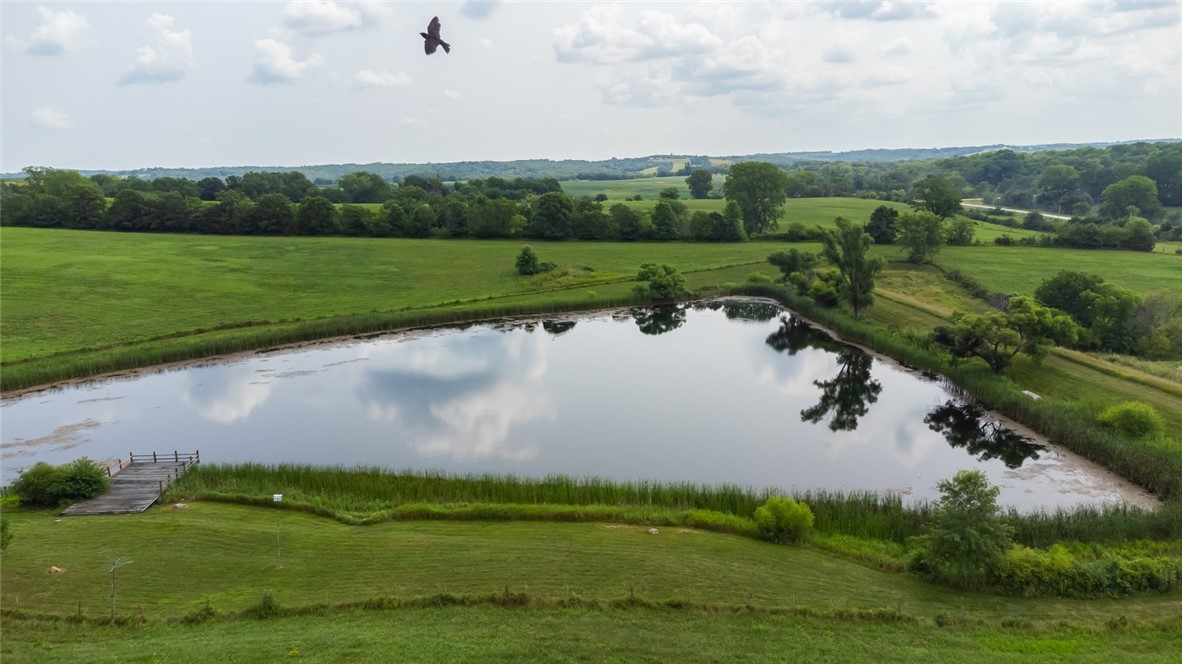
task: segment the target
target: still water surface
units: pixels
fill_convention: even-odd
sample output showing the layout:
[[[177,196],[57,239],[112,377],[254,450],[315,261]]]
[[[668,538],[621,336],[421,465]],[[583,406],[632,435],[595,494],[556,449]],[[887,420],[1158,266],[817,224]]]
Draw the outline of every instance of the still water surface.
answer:
[[[203,462],[288,462],[542,476],[548,474],[738,484],[760,488],[895,491],[911,500],[937,497],[936,482],[966,468],[982,469],[1002,489],[1000,501],[1023,509],[1125,500],[1150,505],[1144,492],[1070,453],[1019,435],[949,393],[940,383],[836,342],[770,304],[753,301],[722,301],[662,309],[640,309],[533,322],[516,321],[391,335],[244,356],[228,361],[84,384],[3,401],[1,458],[5,484],[37,460],[60,464],[84,455],[101,461],[149,451],[200,450]]]

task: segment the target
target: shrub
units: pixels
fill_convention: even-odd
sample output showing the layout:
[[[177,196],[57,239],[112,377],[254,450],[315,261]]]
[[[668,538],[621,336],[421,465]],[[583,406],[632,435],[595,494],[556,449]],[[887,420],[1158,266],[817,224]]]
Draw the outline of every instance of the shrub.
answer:
[[[13,491],[20,496],[22,504],[37,507],[56,507],[60,502],[65,491],[65,474],[62,469],[43,462],[39,462],[23,472],[13,485]]]
[[[788,497],[773,497],[768,498],[766,502],[755,511],[755,519],[758,537],[775,543],[797,543],[805,541],[810,537],[814,526],[814,516],[808,505]]]
[[[0,551],[6,550],[12,538],[9,521],[0,516]]]
[[[1164,429],[1164,423],[1161,417],[1151,405],[1143,402],[1135,401],[1127,401],[1105,409],[1098,417],[1099,422],[1118,431],[1123,434],[1133,438],[1141,438],[1160,435]]]
[[[64,474],[64,493],[60,498],[74,502],[85,500],[98,496],[107,488],[109,481],[106,471],[87,458],[83,457],[62,467]]]
[[[516,259],[515,264],[516,270],[519,275],[526,276],[537,274],[540,270],[539,260],[537,254],[529,245],[524,245]]]
[[[13,485],[13,492],[20,496],[22,504],[37,507],[55,507],[65,502],[76,502],[93,498],[105,490],[109,481],[104,470],[96,465],[85,456],[61,467],[55,467],[43,462],[39,462],[23,473]]]
[[[773,279],[770,277],[758,271],[749,274],[747,280],[748,283],[757,284],[768,284],[773,283]]]
[[[1002,520],[1001,511],[996,501],[1000,489],[990,484],[981,471],[960,471],[950,480],[938,481],[937,486],[941,493],[929,532],[924,543],[923,561],[930,571],[947,581],[962,585],[977,585],[984,581],[998,566],[1011,545],[1013,528]]]
[[[818,303],[819,305],[827,307],[834,307],[838,305],[840,301],[835,284],[830,281],[824,280],[817,280],[812,283],[808,290],[807,295]]]
[[[1013,238],[1007,235],[1002,235],[994,239],[994,244],[1001,246],[1010,246],[1014,244]]]

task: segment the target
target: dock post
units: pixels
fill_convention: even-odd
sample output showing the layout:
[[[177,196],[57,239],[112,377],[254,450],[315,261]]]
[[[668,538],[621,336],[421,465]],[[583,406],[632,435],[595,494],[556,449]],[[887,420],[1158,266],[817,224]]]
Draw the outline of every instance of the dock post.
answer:
[[[155,451],[154,450],[152,454],[153,458],[153,463],[157,463],[157,455]]]
[[[179,462],[179,458],[178,453],[175,449],[174,451],[174,463]]]
[[[158,495],[162,496],[164,487],[163,486],[163,480],[158,480]]]

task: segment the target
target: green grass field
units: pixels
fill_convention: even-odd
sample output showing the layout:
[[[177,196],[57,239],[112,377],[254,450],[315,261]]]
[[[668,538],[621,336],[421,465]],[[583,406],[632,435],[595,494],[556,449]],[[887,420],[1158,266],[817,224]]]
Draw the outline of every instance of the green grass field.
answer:
[[[568,180],[559,182],[563,191],[574,199],[586,196],[593,197],[600,193],[606,194],[609,202],[621,201],[639,194],[644,200],[657,199],[661,190],[670,187],[677,187],[681,199],[688,199],[690,195],[685,176],[669,176],[618,180]],[[713,180],[716,185],[721,184],[725,176],[716,175]]]
[[[7,658],[135,660],[151,652],[185,660],[210,647],[222,658],[269,659],[298,649],[300,656],[328,658],[353,644],[358,661],[390,641],[379,638],[380,624],[392,625],[410,652],[424,658],[445,642],[428,634],[432,614],[451,626],[456,652],[497,652],[532,657],[536,647],[552,647],[569,657],[603,650],[629,659],[651,647],[656,655],[731,659],[739,652],[768,657],[779,651],[738,637],[786,627],[780,647],[803,646],[832,631],[826,646],[838,660],[867,653],[867,637],[898,644],[921,641],[933,661],[987,661],[968,644],[994,639],[1020,651],[1045,647],[1090,652],[1103,635],[1135,648],[1148,661],[1156,661],[1182,640],[1177,626],[1107,632],[1106,623],[1122,617],[1134,625],[1161,622],[1182,611],[1179,595],[1144,594],[1121,599],[1082,601],[1012,598],[940,588],[902,574],[878,571],[808,548],[774,545],[742,537],[669,527],[651,536],[644,527],[590,523],[408,522],[356,527],[297,512],[198,502],[183,510],[157,506],[141,516],[56,518],[49,512],[9,511],[14,538],[3,559],[4,652]],[[256,607],[265,593],[287,611],[445,594],[474,599],[506,591],[528,595],[530,608],[457,607],[438,611],[415,609],[288,617],[276,621],[230,620],[230,614]],[[100,617],[110,614],[110,562],[118,556],[133,560],[117,576],[117,614],[149,621],[147,626],[121,628],[20,619],[12,614]],[[840,611],[889,610],[915,618],[913,623],[877,624],[839,619]],[[561,609],[562,599],[577,597],[585,606],[603,607],[634,594],[644,601],[691,608]],[[200,609],[208,602],[224,619],[199,626],[170,626],[168,622]],[[659,634],[665,625],[687,629],[654,642],[607,632],[620,623],[642,634]],[[542,624],[571,631],[564,639],[532,633]],[[954,617],[961,626],[944,631],[934,626],[938,616]],[[791,613],[792,609],[818,614],[811,618]],[[48,575],[51,564],[66,571]]]
[[[742,537],[669,526],[655,536],[638,526],[599,523],[403,521],[357,527],[298,512],[193,501],[185,511],[162,506],[137,517],[56,518],[49,512],[5,510],[15,538],[2,560],[0,657],[16,661],[270,661],[281,658],[321,661],[370,661],[396,654],[405,660],[761,660],[991,662],[1022,661],[1173,661],[1182,646],[1182,598],[1176,593],[1105,600],[1025,599],[951,590],[833,556],[819,549],[776,546]],[[765,256],[787,247],[816,252],[817,244],[532,243],[542,259],[559,264],[557,273],[531,278],[516,277],[512,262],[523,241],[211,237],[3,228],[0,232],[0,329],[5,373],[50,357],[70,364],[100,351],[154,344],[189,345],[215,336],[252,342],[250,335],[367,314],[386,321],[406,312],[459,310],[468,314],[489,303],[532,307],[582,302],[588,307],[628,295],[641,262],[667,262],[685,271],[690,288],[744,281],[751,272],[775,275]],[[946,247],[935,263],[964,271],[995,291],[1028,292],[1061,269],[1082,269],[1134,290],[1182,292],[1182,257],[1172,255],[988,246]],[[1182,397],[1131,366],[1055,354],[1041,368],[1019,361],[1012,374],[1018,383],[1048,397],[1099,405],[1132,397],[1155,403],[1176,439],[1182,431]],[[932,267],[892,262],[879,281],[880,295],[866,314],[876,325],[923,331],[953,311],[982,307]],[[519,609],[488,605],[361,610],[356,604],[371,599],[414,599],[440,594],[474,599],[506,591],[529,596]],[[829,208],[806,198],[790,209],[805,223],[825,226],[837,215],[863,220],[878,202],[836,199]],[[135,561],[118,572],[118,611],[147,625],[104,626],[43,616],[99,618],[109,612],[109,563],[117,556]],[[257,606],[264,593],[294,614],[264,621],[230,615]],[[916,622],[878,623],[841,618],[843,610],[895,610]],[[203,607],[208,599],[220,617],[199,626],[168,623]],[[629,608],[612,607],[631,593],[643,600]],[[876,246],[875,253],[898,261],[897,248]]]

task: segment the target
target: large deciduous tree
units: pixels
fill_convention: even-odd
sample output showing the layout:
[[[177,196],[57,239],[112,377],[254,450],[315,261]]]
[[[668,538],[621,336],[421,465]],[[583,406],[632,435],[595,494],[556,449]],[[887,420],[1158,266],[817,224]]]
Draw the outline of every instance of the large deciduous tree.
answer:
[[[909,253],[907,260],[914,263],[931,263],[943,245],[945,240],[944,221],[937,215],[927,210],[902,214],[896,224],[898,231],[896,242]]]
[[[868,250],[873,242],[862,226],[853,224],[843,218],[835,218],[836,230],[828,230],[822,235],[823,255],[840,273],[840,281],[839,294],[851,304],[855,318],[859,317],[862,309],[873,302],[874,277],[884,266],[883,258],[868,258]]]
[[[900,213],[895,208],[881,204],[872,212],[869,222],[866,227],[866,232],[871,235],[876,244],[892,244],[896,241],[897,231],[896,224]]]
[[[956,314],[952,326],[938,326],[931,334],[932,340],[947,349],[954,360],[976,357],[984,360],[995,373],[1001,373],[1010,365],[1017,354],[1024,353],[1039,363],[1054,344],[1064,345],[1074,343],[1078,336],[1079,327],[1064,313],[1035,303],[1033,299],[1023,296],[1011,298],[1007,313],[995,312],[979,315]]]
[[[945,220],[962,209],[961,202],[961,192],[957,191],[948,181],[933,175],[929,175],[912,185],[912,207],[917,210],[926,210]]]
[[[569,196],[561,192],[549,192],[542,195],[535,201],[533,218],[531,225],[531,234],[538,238],[560,240],[572,237],[572,222],[574,211],[574,205]]]
[[[296,232],[300,235],[329,235],[338,232],[338,222],[339,214],[335,206],[326,197],[314,195],[306,197],[299,203],[295,221]]]
[[[942,495],[937,502],[930,529],[924,541],[924,558],[935,573],[951,581],[967,585],[975,585],[981,582],[995,569],[1012,544],[1013,529],[1002,518],[1002,512],[997,503],[999,489],[989,484],[982,471],[959,471],[951,480],[942,480],[936,484]]]
[[[1101,214],[1114,219],[1137,215],[1152,219],[1157,218],[1164,209],[1158,198],[1157,186],[1153,179],[1141,175],[1132,175],[1104,188],[1102,195]]]
[[[364,171],[358,171],[342,176],[338,183],[339,189],[343,192],[346,202],[353,203],[384,203],[391,195],[391,186],[379,175]]]
[[[778,228],[778,217],[786,199],[787,175],[773,164],[761,162],[744,162],[732,166],[725,182],[724,188],[726,200],[735,202],[739,206],[745,230],[748,237]]]
[[[711,190],[712,186],[713,177],[709,170],[702,168],[693,168],[686,180],[692,199],[703,199],[707,198]]]
[[[659,301],[673,300],[685,293],[685,281],[679,270],[675,267],[665,264],[646,263],[642,265],[637,276],[637,280],[647,282],[647,286],[636,286],[637,291],[648,295],[653,299]]]

